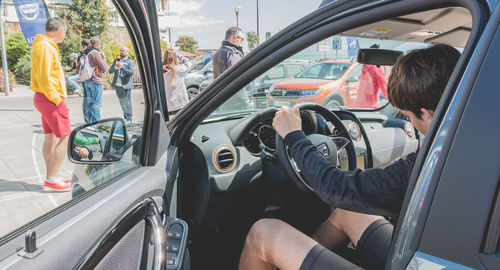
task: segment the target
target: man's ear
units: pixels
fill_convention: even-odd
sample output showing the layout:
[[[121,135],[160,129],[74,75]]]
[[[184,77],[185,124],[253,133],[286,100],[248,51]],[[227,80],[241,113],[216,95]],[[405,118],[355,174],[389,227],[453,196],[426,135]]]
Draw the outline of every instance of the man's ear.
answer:
[[[423,108],[419,109],[421,110],[421,118],[431,120],[434,114],[434,110],[427,109]]]

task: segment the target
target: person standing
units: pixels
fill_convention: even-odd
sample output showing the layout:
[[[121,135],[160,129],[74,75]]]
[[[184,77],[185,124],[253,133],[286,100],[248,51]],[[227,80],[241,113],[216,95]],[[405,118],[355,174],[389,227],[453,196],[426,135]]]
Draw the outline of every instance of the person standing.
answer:
[[[85,121],[88,123],[94,122],[100,120],[100,109],[102,106],[102,93],[104,88],[105,74],[108,69],[106,61],[104,54],[100,49],[101,43],[98,38],[95,37],[90,40],[90,46],[84,50],[84,54],[87,55],[89,64],[93,70],[92,74],[91,79],[85,81],[85,88],[87,93],[87,97],[85,99],[86,104],[85,109]]]
[[[81,80],[81,82],[83,90],[83,95],[82,110],[85,122],[87,123],[89,122],[87,119],[86,115],[87,97],[87,93],[84,80]],[[82,47],[83,49],[79,54],[77,61],[77,71],[80,71],[80,58],[85,55],[85,50],[89,47],[90,43],[90,40],[88,39],[83,39],[81,42]]]
[[[186,58],[177,54],[173,49],[167,49],[164,54],[163,59],[163,67],[164,75],[165,89],[168,111],[169,115],[174,115],[183,107],[189,102],[189,99],[183,77],[191,65],[192,65],[190,61]]]
[[[66,34],[66,23],[61,19],[52,17],[48,19],[46,23],[46,34],[37,34],[32,46],[31,88],[34,92],[34,105],[41,114],[43,128],[45,136],[42,151],[47,173],[44,186],[55,190],[66,191],[71,189],[70,180],[63,180],[57,176],[60,166],[66,154],[70,131],[69,113],[64,99],[67,98],[64,71],[60,59],[60,53],[57,43],[62,43]]]
[[[109,70],[109,73],[114,75],[112,83],[112,87],[114,87],[121,106],[122,110],[124,114],[124,118],[126,123],[131,123],[132,121],[131,91],[133,87],[132,76],[134,72],[134,63],[129,57],[129,48],[124,46],[120,50],[120,58],[115,59]]]
[[[77,53],[73,53],[69,55],[70,63],[71,61],[71,66],[66,72],[65,78],[67,83],[67,89],[70,93],[68,94],[72,94],[70,90],[74,90],[73,91],[81,96],[83,92],[82,86],[76,81],[80,78],[79,77],[77,66],[77,60],[79,56],[79,54]]]
[[[213,65],[214,79],[215,79],[226,70],[235,64],[242,59],[244,55],[242,45],[244,38],[243,31],[239,28],[235,27],[231,27],[226,31],[225,38],[220,49],[216,53],[213,58]]]

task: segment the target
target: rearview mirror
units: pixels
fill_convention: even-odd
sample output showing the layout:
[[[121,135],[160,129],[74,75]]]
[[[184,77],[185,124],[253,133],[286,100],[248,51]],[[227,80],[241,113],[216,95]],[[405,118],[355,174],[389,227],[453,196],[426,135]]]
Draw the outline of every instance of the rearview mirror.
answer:
[[[79,126],[70,133],[68,148],[68,157],[71,162],[78,164],[109,164],[121,160],[122,157],[125,151],[128,140],[125,123],[123,119],[119,118],[110,118]]]
[[[362,64],[367,64],[380,66],[381,65],[389,66],[393,66],[396,61],[403,53],[402,51],[389,50],[381,49],[367,48],[369,49],[359,49],[357,56],[357,61]]]

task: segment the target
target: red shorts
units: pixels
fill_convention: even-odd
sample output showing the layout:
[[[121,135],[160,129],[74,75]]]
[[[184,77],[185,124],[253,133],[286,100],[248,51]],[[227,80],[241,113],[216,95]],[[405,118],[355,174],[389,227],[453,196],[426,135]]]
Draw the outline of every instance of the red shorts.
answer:
[[[35,91],[34,100],[34,104],[37,109],[41,114],[42,118],[42,122],[44,133],[47,134],[53,133],[57,138],[67,135],[69,135],[71,131],[69,117],[69,112],[64,100],[57,106],[47,98],[44,94]]]

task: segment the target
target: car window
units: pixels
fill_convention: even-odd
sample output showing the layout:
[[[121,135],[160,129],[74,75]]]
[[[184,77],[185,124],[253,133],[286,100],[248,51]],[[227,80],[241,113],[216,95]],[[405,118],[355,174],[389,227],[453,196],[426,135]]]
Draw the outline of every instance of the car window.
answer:
[[[116,9],[110,4],[105,11],[88,11],[81,1],[69,1],[63,5],[49,5],[50,13],[66,22],[67,31],[63,42],[57,45],[61,56],[53,55],[54,65],[48,67],[34,64],[43,57],[53,57],[40,54],[40,42],[47,39],[34,40],[31,49],[17,22],[11,23],[6,29],[7,43],[18,44],[7,50],[7,55],[16,55],[7,59],[11,80],[9,97],[3,97],[4,92],[0,92],[0,106],[2,110],[0,117],[2,140],[0,147],[0,238],[7,236],[13,231],[63,205],[139,166],[142,146],[142,136],[145,108],[143,88],[135,52],[129,33]],[[102,121],[79,131],[75,136],[76,144],[69,154],[83,155],[82,160],[99,160],[105,156],[122,156],[118,162],[101,165],[84,165],[71,163],[68,159],[64,142],[59,143],[60,148],[48,147],[59,142],[57,137],[62,138],[86,122]],[[50,79],[60,83],[61,93],[51,91],[49,85],[32,82],[30,73],[33,68],[38,75],[42,69],[63,70],[64,74]],[[92,56],[99,62],[99,66],[93,69],[91,78],[85,80],[77,65],[91,64],[82,60]],[[110,127],[105,125],[108,118],[121,118],[114,127],[114,133],[110,133]],[[13,7],[4,10],[7,17],[18,17]],[[81,42],[85,39],[92,40],[94,46],[84,49]],[[55,172],[55,176],[48,179],[48,171]],[[58,117],[50,119],[55,111]],[[65,81],[66,89],[62,89]]]
[[[316,44],[302,50],[264,73],[274,72],[275,68],[291,61],[305,61],[312,64],[294,76],[289,72],[289,78],[272,82],[271,84],[260,81],[261,76],[246,86],[212,113],[208,118],[217,117],[237,112],[246,112],[260,110],[269,107],[293,106],[297,104],[309,102],[320,104],[329,108],[356,108],[375,109],[383,107],[388,103],[387,96],[387,83],[392,67],[390,66],[365,65],[357,63],[356,56],[359,49],[366,49],[376,47],[406,53],[414,49],[423,48],[433,45],[423,43],[398,40],[370,38],[374,34],[369,31],[359,36],[336,36],[328,38],[320,42],[322,44],[331,43],[335,40],[340,40],[340,46],[335,49],[317,51],[321,47]],[[454,46],[461,51],[461,46]]]
[[[279,65],[274,67],[269,71],[268,75],[270,79],[275,79],[284,78],[285,76],[284,66],[283,65]]]
[[[300,65],[292,64],[288,65],[286,65],[286,67],[288,71],[288,75],[290,76],[294,76],[296,75],[304,69],[304,66]]]

